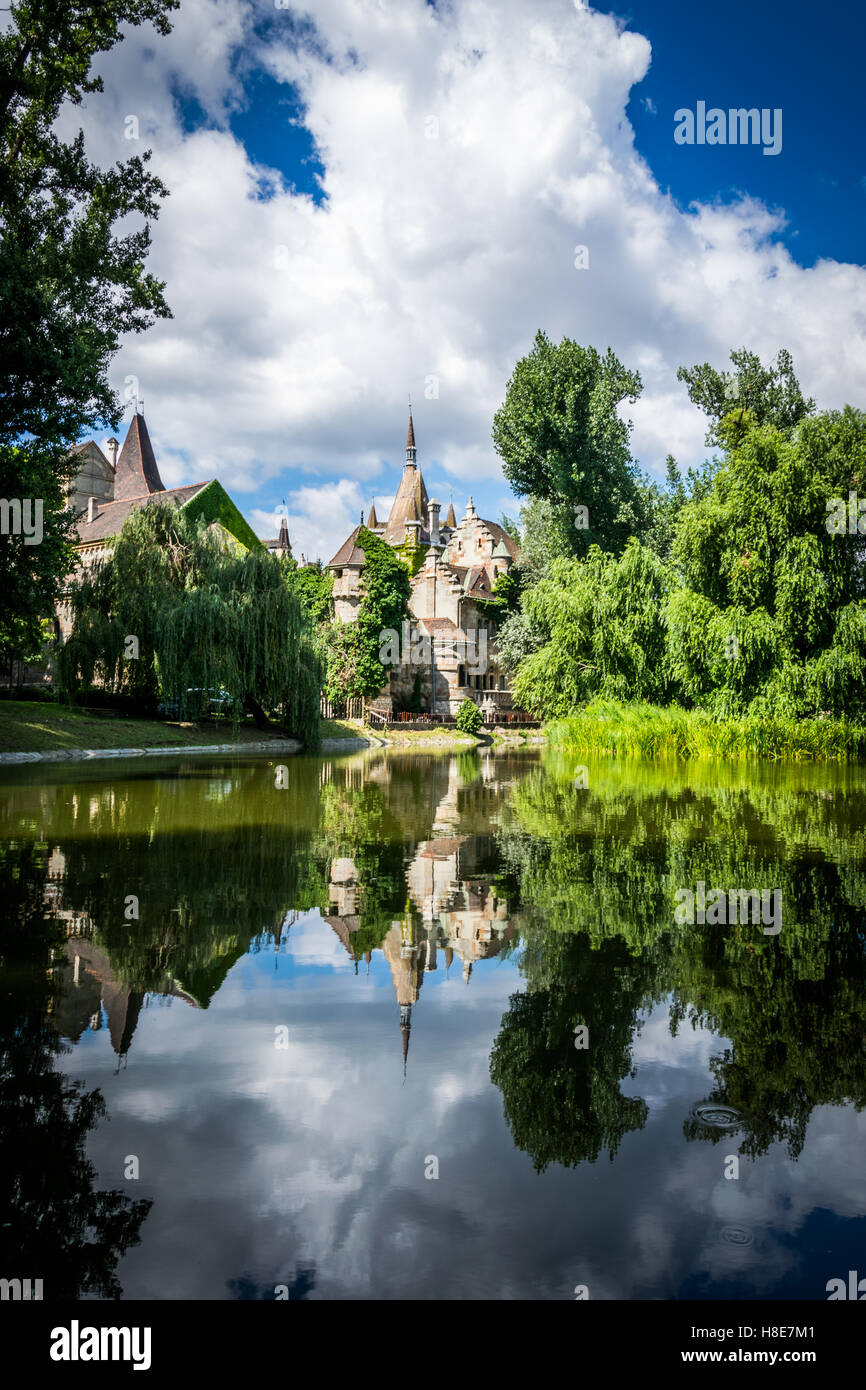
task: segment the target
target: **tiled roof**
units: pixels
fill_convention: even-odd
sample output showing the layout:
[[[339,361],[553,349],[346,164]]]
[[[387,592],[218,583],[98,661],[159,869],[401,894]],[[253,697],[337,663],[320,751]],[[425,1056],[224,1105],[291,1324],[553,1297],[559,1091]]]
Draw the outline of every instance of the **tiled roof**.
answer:
[[[143,416],[136,412],[133,417],[117,463],[115,482],[115,501],[123,501],[145,493],[165,492],[158,469],[146,425]]]
[[[328,568],[349,565],[365,565],[365,552],[355,544],[361,528],[359,524],[353,530],[349,536],[328,564]]]
[[[422,475],[416,467],[410,464],[405,467],[400,483],[384,532],[384,538],[391,544],[399,545],[404,541],[407,521],[420,521],[425,529],[429,526],[428,507],[428,497]]]
[[[519,547],[511,536],[498,523],[482,518],[482,522],[491,532],[499,543],[505,545],[511,558],[517,560],[519,553]]]
[[[103,541],[119,533],[128,514],[150,503],[170,502],[178,507],[182,506],[206,486],[206,481],[155,493],[149,493],[101,504],[93,522],[88,522],[86,513],[77,521],[78,545],[86,545]]]
[[[432,635],[443,633],[459,633],[460,631],[452,619],[445,617],[440,618],[423,618],[416,620]]]

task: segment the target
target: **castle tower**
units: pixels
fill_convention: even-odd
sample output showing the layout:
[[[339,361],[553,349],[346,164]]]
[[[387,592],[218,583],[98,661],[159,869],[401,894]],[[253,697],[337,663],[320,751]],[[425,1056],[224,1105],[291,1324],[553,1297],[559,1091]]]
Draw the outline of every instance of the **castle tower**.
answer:
[[[406,539],[407,531],[416,533],[418,542],[422,539],[420,532],[429,528],[429,502],[423,478],[417,466],[417,450],[415,441],[413,420],[410,410],[404,470],[382,537],[391,545],[402,545]]]
[[[143,415],[137,412],[133,416],[116,467],[114,500],[119,501],[165,491],[160,475]]]

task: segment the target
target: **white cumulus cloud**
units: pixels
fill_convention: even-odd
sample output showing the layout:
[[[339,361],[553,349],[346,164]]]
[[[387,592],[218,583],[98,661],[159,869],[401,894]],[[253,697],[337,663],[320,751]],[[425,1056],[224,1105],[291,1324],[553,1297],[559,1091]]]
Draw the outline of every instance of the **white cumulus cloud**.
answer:
[[[866,366],[866,270],[828,260],[802,269],[777,239],[785,215],[751,198],[681,210],[662,190],[636,148],[625,106],[651,65],[650,41],[613,18],[565,0],[458,0],[434,7],[421,0],[319,0],[309,9],[275,10],[237,0],[185,0],[168,40],[137,30],[99,64],[107,89],[71,117],[85,126],[92,155],[108,162],[146,145],[171,192],[155,230],[150,267],[165,280],[174,318],[127,342],[115,366],[117,384],[136,374],[167,486],[216,474],[263,533],[275,534],[273,508],[290,493],[294,550],[329,558],[371,497],[393,494],[401,458],[407,391],[413,395],[420,460],[438,495],[453,485],[458,512],[470,490],[492,509],[504,490],[489,428],[516,360],[529,349],[536,329],[614,350],[644,375],[644,397],[627,411],[635,423],[634,448],[643,466],[658,471],[669,451],[686,465],[702,458],[705,423],[675,379],[676,365],[708,359],[723,366],[732,347],[746,345],[766,356],[790,347],[804,388],[823,408],[856,402]],[[263,72],[300,99],[324,172],[321,204],[254,160],[229,129],[228,116],[244,104],[244,84]],[[127,114],[139,117],[139,145],[123,138]],[[182,116],[192,99],[207,119],[194,128]],[[589,268],[575,269],[575,245],[589,248]],[[275,105],[272,118],[288,128],[286,110]]]

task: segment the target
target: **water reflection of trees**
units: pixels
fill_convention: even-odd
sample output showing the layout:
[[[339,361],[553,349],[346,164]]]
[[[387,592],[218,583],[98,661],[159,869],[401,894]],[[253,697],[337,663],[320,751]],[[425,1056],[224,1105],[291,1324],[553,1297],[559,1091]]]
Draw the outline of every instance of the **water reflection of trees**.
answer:
[[[356,962],[381,947],[393,974],[405,1049],[410,1010],[428,973],[457,952],[467,979],[473,961],[512,949],[520,936],[526,992],[511,1000],[490,1062],[516,1141],[541,1166],[595,1159],[644,1122],[644,1102],[623,1096],[632,1040],[643,1011],[660,998],[671,999],[671,1028],[704,1025],[730,1041],[712,1061],[715,1089],[707,1099],[741,1111],[740,1151],[758,1156],[779,1139],[797,1156],[816,1105],[866,1102],[866,951],[866,792],[857,769],[692,767],[608,763],[593,769],[588,788],[575,785],[575,761],[550,754],[540,764],[477,753],[454,758],[413,754],[408,757],[289,760],[284,788],[267,763],[185,768],[176,776],[130,775],[107,784],[76,772],[73,783],[17,788],[6,808],[14,829],[46,840],[56,916],[67,932],[67,960],[54,973],[57,1026],[75,1038],[101,1001],[117,1052],[124,1051],[142,998],[156,993],[206,1006],[232,966],[254,943],[278,942],[288,913],[318,908]],[[757,926],[675,926],[675,891],[700,881],[721,887],[779,887],[784,905],[781,934],[767,938]],[[127,921],[123,905],[131,893],[139,898],[140,917]],[[713,1132],[689,1119],[687,1137],[711,1140]],[[576,1025],[589,1028],[590,1048],[574,1048]]]
[[[383,945],[396,924],[415,918],[423,936],[424,903],[413,903],[409,868],[424,847],[475,838],[451,834],[460,823],[489,824],[501,802],[501,789],[479,757],[458,759],[430,757],[369,762],[362,759],[293,759],[277,773],[273,763],[190,765],[155,778],[135,768],[106,781],[76,767],[71,780],[40,785],[22,783],[10,791],[4,817],[13,833],[44,835],[48,851],[46,895],[67,939],[54,967],[57,1027],[75,1041],[87,1027],[107,1026],[117,1056],[125,1057],[141,1008],[157,996],[206,1008],[234,963],[248,951],[278,944],[296,914],[318,907],[356,961]],[[493,853],[490,873],[498,866],[498,852]],[[138,916],[126,905],[135,897]]]
[[[500,842],[504,863],[517,875],[526,927],[526,996],[515,996],[492,1054],[492,1078],[501,1087],[515,1140],[542,1166],[553,1160],[568,1164],[614,1148],[633,1119],[617,1088],[628,1071],[628,1043],[641,1011],[660,998],[672,995],[671,1030],[688,1023],[709,1027],[731,1041],[711,1062],[716,1085],[709,1100],[741,1111],[740,1153],[758,1156],[779,1140],[797,1157],[815,1106],[866,1102],[866,839],[866,794],[862,774],[851,770],[647,769],[646,765],[600,768],[591,790],[575,786],[573,762],[552,756],[514,788]],[[771,886],[783,890],[783,924],[779,937],[766,937],[758,926],[676,926],[673,914],[675,889],[701,881],[725,887]],[[590,1023],[590,1053],[574,1051],[572,1032],[577,1022]],[[687,1138],[722,1138],[692,1118],[684,1125]],[[624,953],[604,967],[605,955],[612,950]]]
[[[139,1230],[151,1204],[148,1200],[133,1201],[119,1190],[95,1190],[96,1171],[84,1153],[88,1134],[106,1110],[100,1091],[88,1091],[56,1070],[55,1061],[63,1046],[50,1018],[57,991],[49,967],[62,939],[44,903],[43,854],[38,846],[11,844],[0,850],[0,898],[4,907],[0,955],[5,984],[0,994],[0,1190],[3,1194],[2,1241],[4,1275],[43,1280],[45,1299],[116,1298],[121,1294],[116,1268],[120,1256],[139,1241]]]

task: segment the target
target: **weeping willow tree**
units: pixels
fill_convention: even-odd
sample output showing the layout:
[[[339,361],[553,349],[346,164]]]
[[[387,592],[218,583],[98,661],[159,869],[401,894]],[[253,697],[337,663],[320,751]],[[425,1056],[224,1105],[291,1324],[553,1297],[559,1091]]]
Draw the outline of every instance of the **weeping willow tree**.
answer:
[[[227,547],[220,533],[170,505],[154,503],[129,515],[120,534],[101,560],[75,582],[69,596],[72,619],[71,633],[58,654],[58,682],[68,697],[97,682],[110,691],[127,693],[148,702],[161,696],[177,701],[181,712],[194,714],[198,692],[221,689],[229,695],[234,724],[243,710],[253,714],[259,727],[267,727],[266,710],[279,710],[284,725],[308,746],[317,745],[321,670],[306,615],[287,585],[277,560],[265,550],[248,551]]]

